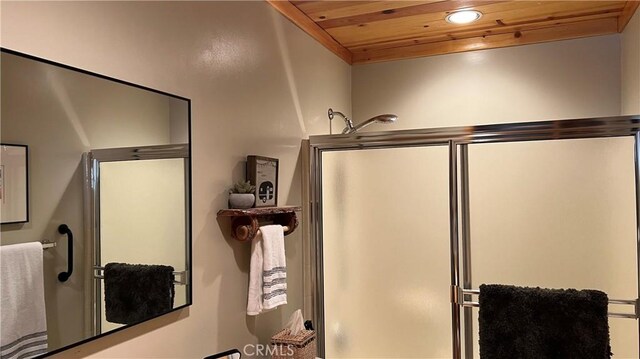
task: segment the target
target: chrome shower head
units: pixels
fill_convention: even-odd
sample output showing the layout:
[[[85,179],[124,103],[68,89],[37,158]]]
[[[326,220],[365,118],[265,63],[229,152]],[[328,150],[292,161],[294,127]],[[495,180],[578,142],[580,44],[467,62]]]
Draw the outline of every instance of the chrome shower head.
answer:
[[[379,115],[369,119],[359,124],[352,128],[347,127],[343,130],[343,134],[347,134],[354,133],[367,126],[373,123],[392,123],[397,120],[397,116],[390,114],[382,114],[384,115]]]
[[[392,114],[385,114],[376,116],[365,121],[359,124],[354,126],[352,121],[342,113],[337,111],[334,111],[330,108],[328,111],[328,116],[331,121],[334,117],[334,115],[340,115],[344,120],[346,126],[342,132],[342,134],[349,134],[354,133],[363,128],[373,123],[392,123],[396,121],[398,117]]]
[[[388,114],[382,114],[384,115],[379,115],[372,118],[366,121],[385,123],[392,123],[396,121],[398,117],[396,116],[398,115]]]

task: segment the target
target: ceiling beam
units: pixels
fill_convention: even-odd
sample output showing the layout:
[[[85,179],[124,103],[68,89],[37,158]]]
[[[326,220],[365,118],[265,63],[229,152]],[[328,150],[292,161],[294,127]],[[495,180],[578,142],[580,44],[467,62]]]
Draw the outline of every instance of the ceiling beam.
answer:
[[[618,32],[623,32],[626,26],[629,22],[633,16],[640,5],[640,0],[628,0],[625,4],[625,6],[619,18],[618,23]]]
[[[344,47],[305,14],[290,2],[289,1],[275,0],[266,0],[267,2],[301,29],[311,36],[329,50],[349,64],[352,64],[352,53]]]
[[[513,33],[490,35],[465,39],[451,40],[424,44],[354,53],[353,58],[353,64],[361,64],[437,55],[477,50],[498,48],[577,38],[610,34],[618,32],[618,18],[606,18],[566,24],[559,26],[539,29],[518,31]]]

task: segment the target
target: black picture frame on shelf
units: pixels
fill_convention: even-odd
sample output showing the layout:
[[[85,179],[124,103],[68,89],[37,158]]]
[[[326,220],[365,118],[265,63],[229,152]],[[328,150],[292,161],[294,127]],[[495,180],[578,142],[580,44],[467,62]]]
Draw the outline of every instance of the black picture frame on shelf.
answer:
[[[279,159],[254,155],[247,156],[246,177],[249,182],[255,186],[255,207],[276,207],[278,204],[278,185]]]

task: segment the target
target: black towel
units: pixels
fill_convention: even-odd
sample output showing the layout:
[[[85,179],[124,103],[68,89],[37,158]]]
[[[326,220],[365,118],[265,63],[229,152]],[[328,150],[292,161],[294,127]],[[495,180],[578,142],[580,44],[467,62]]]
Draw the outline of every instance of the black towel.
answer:
[[[104,270],[106,320],[113,323],[128,324],[133,324],[169,311],[173,308],[173,304],[175,292],[173,281],[173,267],[161,265],[148,265],[117,263],[108,263]]]
[[[480,289],[479,330],[480,358],[485,359],[602,359],[611,357],[607,311],[608,311],[608,299],[605,293],[593,290],[524,288],[520,287],[500,285],[481,285]]]

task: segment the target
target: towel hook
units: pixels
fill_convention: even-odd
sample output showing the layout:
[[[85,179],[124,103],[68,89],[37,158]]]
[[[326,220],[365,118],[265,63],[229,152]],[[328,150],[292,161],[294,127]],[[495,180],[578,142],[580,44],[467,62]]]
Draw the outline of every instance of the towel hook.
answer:
[[[61,282],[66,282],[72,274],[73,270],[73,236],[72,232],[69,227],[65,224],[61,224],[58,228],[58,233],[67,235],[68,243],[68,268],[66,272],[60,272],[58,275],[58,280]]]

